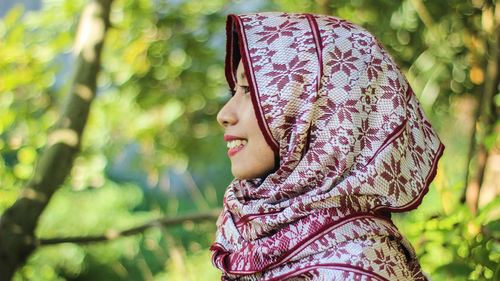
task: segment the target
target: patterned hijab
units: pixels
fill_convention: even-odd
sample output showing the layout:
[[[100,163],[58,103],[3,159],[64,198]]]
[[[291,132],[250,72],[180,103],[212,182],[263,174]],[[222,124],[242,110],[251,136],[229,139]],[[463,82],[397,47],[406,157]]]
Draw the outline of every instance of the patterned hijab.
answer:
[[[424,113],[406,78],[382,45],[368,32],[350,22],[335,17],[309,14],[258,13],[242,15],[229,15],[227,21],[226,77],[230,87],[234,89],[236,66],[241,58],[249,84],[252,101],[259,125],[269,145],[279,157],[279,168],[264,179],[244,180],[234,179],[225,193],[223,210],[219,218],[216,240],[212,248],[214,265],[223,271],[221,280],[425,280],[412,247],[391,222],[389,212],[402,212],[417,208],[436,173],[437,162],[444,148]]]

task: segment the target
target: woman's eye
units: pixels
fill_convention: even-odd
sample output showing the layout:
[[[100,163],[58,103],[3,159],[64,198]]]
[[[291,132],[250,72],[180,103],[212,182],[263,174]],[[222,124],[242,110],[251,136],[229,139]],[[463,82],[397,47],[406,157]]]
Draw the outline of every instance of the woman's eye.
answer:
[[[250,92],[249,86],[247,85],[238,85],[237,83],[237,87],[238,87],[243,89],[243,93],[246,94]],[[230,91],[232,96],[234,96],[234,95],[236,92],[236,90],[229,89],[231,90],[228,91]]]
[[[231,97],[235,95],[236,91],[234,89],[230,89],[228,90]]]
[[[250,92],[249,87],[250,86],[241,86],[244,90],[244,92],[245,94]]]

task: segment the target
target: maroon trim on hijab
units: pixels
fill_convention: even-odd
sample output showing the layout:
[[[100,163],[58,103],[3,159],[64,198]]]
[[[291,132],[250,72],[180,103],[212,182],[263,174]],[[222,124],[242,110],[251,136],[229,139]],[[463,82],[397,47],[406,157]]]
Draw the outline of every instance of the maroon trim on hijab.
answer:
[[[323,60],[322,56],[323,46],[322,40],[320,34],[319,28],[316,20],[315,19],[314,15],[310,14],[305,14],[311,27],[311,31],[312,31],[316,46],[316,52],[318,56],[318,60],[320,69],[319,73],[318,82],[318,88],[320,84],[322,76],[323,76]],[[319,93],[319,88],[318,91]]]
[[[226,46],[225,69],[225,75],[230,89],[234,89],[236,80],[236,78],[234,77],[236,70],[234,67],[233,60],[234,62],[233,53],[234,52],[233,45],[233,32],[232,18],[228,16],[226,24]]]
[[[285,280],[285,278],[299,277],[301,275],[308,272],[320,269],[324,269],[337,270],[347,272],[351,272],[355,274],[359,274],[361,280],[361,276],[368,276],[378,281],[391,281],[373,272],[364,269],[359,267],[344,264],[334,263],[326,263],[324,264],[312,265],[301,268],[295,271],[290,272],[286,274],[278,276],[278,277],[267,280],[268,281],[278,281]],[[357,280],[359,279],[354,279]]]

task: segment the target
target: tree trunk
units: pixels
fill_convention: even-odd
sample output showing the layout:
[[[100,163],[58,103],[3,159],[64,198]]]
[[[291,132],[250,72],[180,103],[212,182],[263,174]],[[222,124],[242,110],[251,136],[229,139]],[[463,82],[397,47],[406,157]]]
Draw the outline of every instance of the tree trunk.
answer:
[[[471,140],[471,150],[475,153],[470,153],[468,163],[471,163],[471,157],[474,156],[475,162],[473,162],[474,166],[472,170],[469,183],[467,182],[468,176],[466,176],[466,181],[467,187],[464,194],[467,205],[472,214],[476,214],[478,209],[479,195],[485,172],[489,152],[484,142],[486,137],[490,135],[493,131],[496,120],[496,114],[494,98],[497,93],[500,80],[500,6],[497,2],[491,8],[493,12],[494,22],[493,26],[489,28],[485,28],[490,34],[489,38],[490,44],[489,52],[490,56],[487,63],[484,89],[482,95],[478,97],[479,101],[476,116],[476,123],[480,123],[483,132],[478,132],[476,125]],[[477,137],[477,146],[473,143]],[[472,167],[468,166],[469,170]]]
[[[22,265],[39,244],[34,232],[41,214],[50,200],[54,192],[61,186],[71,169],[73,161],[79,150],[84,127],[86,123],[91,103],[96,91],[96,79],[100,64],[100,55],[104,41],[106,31],[109,26],[109,15],[111,0],[93,0],[87,4],[80,20],[75,47],[75,54],[76,58],[75,69],[71,90],[65,104],[59,121],[53,131],[49,134],[46,146],[38,162],[34,175],[14,204],[4,212],[0,220],[0,280],[10,280],[18,267]]]

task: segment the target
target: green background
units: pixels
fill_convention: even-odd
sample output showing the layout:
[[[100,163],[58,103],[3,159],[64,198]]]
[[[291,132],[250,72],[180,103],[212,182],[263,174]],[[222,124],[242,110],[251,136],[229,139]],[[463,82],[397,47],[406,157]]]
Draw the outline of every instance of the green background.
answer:
[[[81,150],[65,183],[55,194],[40,219],[35,235],[42,238],[100,235],[115,230],[124,230],[157,219],[191,213],[204,213],[221,207],[224,190],[232,179],[221,127],[216,122],[215,115],[229,97],[223,70],[225,47],[225,17],[230,13],[271,11],[325,13],[351,20],[372,32],[392,54],[405,73],[446,147],[436,178],[422,204],[416,211],[395,216],[394,221],[415,247],[423,268],[435,280],[500,280],[500,238],[500,145],[498,140],[499,124],[497,115],[488,123],[474,112],[483,112],[485,104],[480,102],[488,76],[487,69],[498,46],[495,31],[500,24],[495,18],[497,3],[490,1],[359,0],[319,1],[279,0],[242,1],[208,0],[191,1],[115,0],[110,14],[111,26],[107,34],[98,81],[98,93],[90,111]],[[43,0],[37,10],[24,9],[23,5],[3,6],[0,22],[0,214],[12,205],[31,176],[51,128],[57,122],[64,99],[69,90],[73,64],[72,47],[85,1]],[[110,241],[89,244],[65,243],[38,248],[16,274],[13,280],[219,280],[220,273],[211,266],[209,248],[214,239],[215,221],[200,222],[186,221],[179,226],[151,228],[139,234]],[[477,173],[475,152],[483,147],[488,157],[481,186],[478,212],[471,211],[461,199],[466,189],[466,175]],[[499,85],[495,85],[495,92],[487,104],[497,113],[500,105]]]

